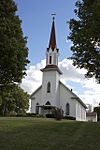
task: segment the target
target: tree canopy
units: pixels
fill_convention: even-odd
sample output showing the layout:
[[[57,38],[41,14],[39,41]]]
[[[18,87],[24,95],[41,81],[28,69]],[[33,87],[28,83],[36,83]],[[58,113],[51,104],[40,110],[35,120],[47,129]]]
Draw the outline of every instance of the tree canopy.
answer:
[[[20,20],[18,15],[16,15],[17,7],[14,1],[12,0],[0,0],[0,114],[4,115],[8,112],[14,111],[17,113],[21,111],[25,111],[28,107],[28,98],[29,100],[27,93],[26,93],[17,85],[19,84],[26,73],[25,74],[26,67],[29,62],[28,57],[28,49],[26,45],[27,41],[27,38],[23,36],[23,32],[21,26],[21,20]]]
[[[74,11],[76,15],[77,18],[75,20],[74,18],[70,19],[69,23],[70,33],[68,37],[73,43],[72,47],[71,45],[71,50],[73,53],[71,59],[73,60],[73,64],[77,66],[78,67],[87,69],[87,72],[86,77],[90,77],[88,78],[95,76],[95,77],[99,82],[100,84],[100,0],[92,0],[94,1],[88,0],[83,0],[79,1],[79,0],[75,3],[76,8]]]
[[[25,74],[26,66],[29,62],[27,56],[28,58],[28,49],[26,46],[26,37],[23,37],[23,34],[21,26],[21,21],[17,15],[16,16],[17,7],[14,1],[12,0],[0,0],[0,85],[3,84],[9,84],[17,82],[21,82],[21,80]]]
[[[10,112],[14,112],[18,114],[18,113],[22,113],[26,112],[27,109],[28,111],[29,103],[29,95],[25,92],[17,85],[7,85],[9,86],[0,87],[0,114],[4,116],[8,114],[10,114]]]

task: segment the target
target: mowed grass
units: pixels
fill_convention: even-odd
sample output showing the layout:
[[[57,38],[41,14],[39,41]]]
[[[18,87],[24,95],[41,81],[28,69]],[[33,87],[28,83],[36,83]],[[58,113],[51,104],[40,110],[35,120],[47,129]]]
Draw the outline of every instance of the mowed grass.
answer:
[[[83,122],[71,121],[61,120],[63,121],[57,121],[50,119],[30,118],[0,118],[0,150],[99,150],[100,148],[100,123]]]

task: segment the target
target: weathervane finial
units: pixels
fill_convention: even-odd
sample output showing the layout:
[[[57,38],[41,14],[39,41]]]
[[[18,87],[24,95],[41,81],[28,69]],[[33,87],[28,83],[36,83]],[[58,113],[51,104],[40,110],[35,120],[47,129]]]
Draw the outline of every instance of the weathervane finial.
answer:
[[[55,15],[57,14],[54,13],[50,15],[54,16],[53,17],[53,21],[55,19]]]

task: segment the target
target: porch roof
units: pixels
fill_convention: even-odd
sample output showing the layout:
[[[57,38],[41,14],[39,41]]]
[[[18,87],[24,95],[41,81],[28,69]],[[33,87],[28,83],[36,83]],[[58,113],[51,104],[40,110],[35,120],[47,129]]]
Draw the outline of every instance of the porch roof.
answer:
[[[47,108],[45,107],[57,108],[55,106],[49,105],[37,105],[38,107]]]

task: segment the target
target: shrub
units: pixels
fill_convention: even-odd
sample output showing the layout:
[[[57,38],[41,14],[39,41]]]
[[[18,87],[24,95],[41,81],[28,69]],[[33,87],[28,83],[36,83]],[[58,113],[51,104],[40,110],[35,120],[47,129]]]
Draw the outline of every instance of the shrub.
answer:
[[[54,111],[54,115],[56,119],[56,120],[60,120],[63,119],[63,110],[59,108],[55,108]]]
[[[14,111],[10,111],[9,114],[10,117],[16,117],[17,113]]]
[[[53,114],[46,114],[46,117],[49,118],[55,118],[55,115]]]
[[[15,116],[20,117],[27,117],[26,113],[17,113],[17,115]]]
[[[72,116],[64,116],[63,119],[72,120],[76,120],[76,118]]]
[[[35,113],[26,113],[26,116],[29,117],[36,117],[37,114]]]

